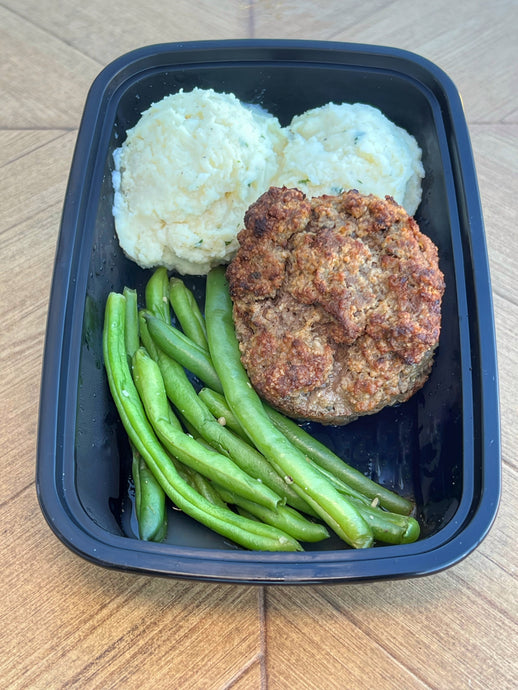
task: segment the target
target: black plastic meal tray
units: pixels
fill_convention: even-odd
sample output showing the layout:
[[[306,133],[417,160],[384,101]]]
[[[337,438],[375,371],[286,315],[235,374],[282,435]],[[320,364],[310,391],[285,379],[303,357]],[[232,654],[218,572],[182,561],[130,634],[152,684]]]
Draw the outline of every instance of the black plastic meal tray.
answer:
[[[387,47],[308,41],[242,40],[154,45],[128,53],[107,66],[94,81],[86,101],[65,198],[50,301],[41,388],[36,485],[43,514],[58,537],[73,551],[100,566],[164,576],[242,583],[319,583],[416,576],[433,573],[458,562],[480,544],[494,520],[500,495],[500,447],[497,374],[491,292],[483,221],[470,142],[459,94],[450,79],[438,67],[417,55]],[[380,483],[415,499],[422,537],[412,544],[354,550],[333,537],[298,554],[245,551],[171,507],[167,540],[159,544],[138,540],[133,508],[128,443],[109,392],[102,356],[102,329],[106,297],[111,290],[120,291],[127,285],[141,291],[151,275],[126,258],[118,245],[112,214],[112,153],[146,108],[166,95],[195,87],[235,93],[243,102],[261,104],[286,126],[294,115],[331,101],[369,103],[415,136],[422,150],[425,172],[422,201],[415,215],[421,229],[436,243],[446,284],[441,336],[432,373],[424,388],[408,401],[342,427],[308,426],[309,430],[350,463]],[[204,278],[186,279],[203,304]]]

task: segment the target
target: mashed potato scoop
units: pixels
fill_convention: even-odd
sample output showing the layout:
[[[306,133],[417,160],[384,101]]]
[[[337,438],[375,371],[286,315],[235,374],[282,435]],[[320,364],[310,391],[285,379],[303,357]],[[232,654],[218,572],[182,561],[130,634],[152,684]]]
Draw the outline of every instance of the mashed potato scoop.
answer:
[[[421,199],[421,181],[424,176],[424,169],[421,160],[421,151],[414,137],[391,121],[378,109],[363,103],[329,103],[324,106],[312,109],[294,117],[286,130],[287,144],[283,151],[276,178],[276,185],[301,189],[307,196],[334,195],[353,189],[365,194],[374,194],[382,198],[389,195],[411,215],[415,213]]]
[[[214,266],[229,260],[237,249],[237,232],[241,229],[245,210],[269,187],[277,168],[279,154],[286,142],[278,119],[261,109],[244,106],[234,95],[196,88],[189,92],[181,91],[151,105],[127,134],[125,141],[114,153],[115,169],[113,175],[114,199],[113,212],[119,243],[126,254],[143,268],[162,265],[181,274],[204,275]]]

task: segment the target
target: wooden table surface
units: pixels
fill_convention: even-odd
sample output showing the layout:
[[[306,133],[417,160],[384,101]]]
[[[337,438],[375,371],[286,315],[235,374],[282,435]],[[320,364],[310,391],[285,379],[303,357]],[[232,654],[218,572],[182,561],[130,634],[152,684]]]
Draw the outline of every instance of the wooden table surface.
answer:
[[[124,1],[0,0],[0,238],[1,296],[0,363],[1,395],[0,512],[1,529],[0,688],[411,688],[518,688],[517,591],[518,438],[517,433],[518,232],[517,227],[518,171],[518,2],[511,0],[453,2],[449,0],[325,1],[218,0]],[[503,491],[499,514],[486,540],[466,559],[442,573],[411,580],[328,586],[262,587],[176,581],[105,570],[74,555],[50,531],[39,508],[34,487],[39,386],[50,283],[63,199],[80,117],[89,85],[102,68],[115,57],[138,46],[160,42],[249,37],[317,39],[390,45],[414,51],[434,61],[450,75],[462,95],[477,167],[492,276],[499,359],[502,435]]]

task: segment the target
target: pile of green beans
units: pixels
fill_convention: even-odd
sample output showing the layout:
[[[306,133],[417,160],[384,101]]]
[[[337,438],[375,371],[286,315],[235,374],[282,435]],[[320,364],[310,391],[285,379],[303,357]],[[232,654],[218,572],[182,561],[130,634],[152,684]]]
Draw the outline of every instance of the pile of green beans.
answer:
[[[362,475],[302,429],[299,425],[264,403],[255,392],[242,365],[232,317],[232,306],[223,266],[212,270],[207,277],[204,312],[182,280],[161,267],[154,271],[145,287],[144,305],[139,308],[137,291],[125,286],[122,293],[111,292],[107,299],[103,335],[104,361],[111,393],[129,439],[135,495],[135,511],[141,540],[162,541],[167,537],[167,499],[180,510],[240,546],[253,550],[276,551],[302,551],[304,544],[328,539],[331,530],[352,548],[366,548],[378,543],[400,544],[414,542],[419,536],[419,525],[411,515],[413,503]]]

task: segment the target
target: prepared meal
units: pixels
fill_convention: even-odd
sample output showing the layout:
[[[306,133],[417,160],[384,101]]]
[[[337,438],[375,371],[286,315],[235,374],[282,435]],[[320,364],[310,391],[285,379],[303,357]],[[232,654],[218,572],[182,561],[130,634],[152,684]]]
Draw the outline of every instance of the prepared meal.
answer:
[[[285,142],[278,119],[258,108],[246,107],[232,94],[196,88],[189,92],[180,91],[153,104],[127,133],[124,143],[114,153],[115,169],[113,175],[114,199],[113,212],[119,243],[126,254],[143,268],[161,265],[184,274],[205,274],[213,266],[228,261],[237,248],[237,232],[241,229],[245,209],[268,188],[277,169],[278,155]]]
[[[291,417],[331,424],[343,424],[392,404],[408,400],[428,379],[439,338],[444,277],[438,265],[438,248],[420,231],[416,221],[388,196],[384,199],[350,190],[339,195],[308,198],[299,190],[273,187],[246,211],[244,230],[239,233],[240,249],[226,271],[233,304],[233,316],[244,365],[255,389],[269,403]]]
[[[41,388],[36,481],[41,511],[56,537],[75,553],[96,566],[152,576],[239,584],[298,585],[356,583],[431,575],[459,562],[481,544],[495,517],[501,487],[497,373],[485,234],[468,130],[460,97],[450,78],[423,57],[392,48],[333,43],[246,40],[145,46],[118,58],[100,72],[87,96],[65,198],[51,294]],[[138,306],[145,307],[151,273],[123,255],[112,220],[113,151],[124,143],[125,133],[148,107],[182,87],[187,91],[202,86],[235,93],[245,102],[262,102],[286,127],[294,115],[328,102],[363,102],[377,107],[392,121],[407,128],[422,148],[426,175],[416,221],[437,246],[447,288],[443,301],[440,342],[427,386],[405,403],[362,417],[349,426],[327,427],[314,423],[291,425],[335,453],[337,466],[348,464],[362,477],[413,502],[420,532],[418,541],[353,551],[331,529],[329,538],[312,544],[303,539],[304,552],[273,553],[236,547],[235,542],[195,520],[167,499],[168,534],[160,545],[143,541],[161,534],[136,521],[136,486],[132,478],[132,452],[108,386],[102,347],[102,313],[110,292],[124,293],[125,285],[136,290]],[[207,281],[197,275],[181,279],[204,310]],[[228,409],[220,410],[221,395],[211,402],[214,418],[229,423]],[[140,462],[137,468],[141,491],[149,488]],[[147,503],[140,500],[139,516]]]
[[[332,102],[320,107],[312,109],[294,117],[286,130],[287,140],[275,181],[276,185],[297,188],[309,196],[318,196],[324,194],[335,194],[352,189],[382,197],[389,194],[413,216],[421,200],[421,181],[424,175],[420,149],[414,137],[405,130],[392,122],[378,109],[363,103],[345,103],[337,104]]]

